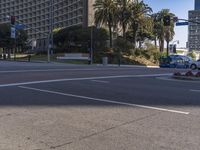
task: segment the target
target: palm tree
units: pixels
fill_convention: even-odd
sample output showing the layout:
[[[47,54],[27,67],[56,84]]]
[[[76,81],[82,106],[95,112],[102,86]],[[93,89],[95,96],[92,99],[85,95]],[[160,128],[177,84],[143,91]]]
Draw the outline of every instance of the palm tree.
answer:
[[[159,41],[159,48],[160,52],[163,52],[164,50],[164,35],[165,31],[164,30],[163,17],[165,16],[165,12],[163,10],[153,15],[154,17],[154,32],[153,32],[155,37],[155,41],[157,38]]]
[[[174,27],[174,22],[171,21],[170,26],[166,27],[165,28],[165,37],[164,35],[165,40],[167,43],[167,57],[169,54],[169,42],[172,41],[175,34]],[[171,17],[172,19],[175,15],[174,14],[170,13],[169,14]]]
[[[122,34],[125,39],[126,37],[126,31],[128,27],[129,21],[130,23],[131,13],[131,6],[132,2],[131,4],[132,1],[130,0],[117,0],[117,10],[116,14],[117,20],[122,29]]]
[[[133,1],[130,8],[131,12],[130,25],[132,32],[133,44],[133,48],[137,47],[136,46],[136,41],[137,33],[140,27],[141,27],[144,22],[144,18],[148,16],[149,15],[147,14],[152,12],[152,9],[146,4],[142,1],[138,2],[139,1]]]
[[[154,20],[155,24],[154,31],[155,37],[156,35],[159,41],[159,46],[160,52],[163,52],[164,50],[164,42],[166,39],[167,45],[167,55],[169,52],[169,43],[173,38],[174,34],[175,36],[174,29],[174,24],[172,21],[169,27],[165,27],[163,21],[164,16],[168,16],[167,15],[171,16],[171,18],[175,16],[174,14],[170,13],[170,10],[168,9],[164,9],[159,12],[155,14],[154,15],[155,19]]]
[[[153,21],[153,22],[152,26],[153,25],[152,31],[153,29],[152,33],[153,35],[154,45],[157,49],[157,43],[158,33],[158,29],[160,24],[158,23],[161,23],[157,21],[157,13],[153,14],[152,13],[151,17]]]
[[[146,39],[153,40],[154,36],[153,38],[153,21],[151,17],[149,16],[144,16],[141,20],[141,21],[137,34],[137,40],[139,43],[139,48],[141,48],[142,44],[142,42],[146,41],[144,40]]]
[[[96,0],[94,5],[95,15],[95,23],[97,24],[104,25],[108,26],[109,30],[110,44],[110,48],[114,47],[113,46],[112,30],[114,26],[114,24],[116,17],[115,18],[116,12],[116,4],[114,0]]]

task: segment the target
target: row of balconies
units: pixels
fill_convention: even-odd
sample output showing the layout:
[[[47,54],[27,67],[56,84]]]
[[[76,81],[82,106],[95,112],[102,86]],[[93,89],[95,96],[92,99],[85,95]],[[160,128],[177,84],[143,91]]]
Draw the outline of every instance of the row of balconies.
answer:
[[[26,12],[22,13],[24,12],[20,12],[16,11],[16,16],[19,16],[20,20],[21,19],[37,17],[43,15],[49,15],[49,11],[39,11],[35,12],[35,13],[30,11]],[[81,8],[74,10],[70,12],[65,11],[67,10],[64,11],[54,12],[54,16],[57,17],[65,15],[65,16],[70,17],[76,16],[82,14],[83,14],[83,9]],[[4,12],[5,15],[9,15],[14,13]],[[1,11],[0,13],[1,15]]]
[[[42,1],[42,2],[34,4],[33,6],[31,2],[31,5],[26,4],[28,3],[13,5],[15,6],[12,5],[12,7],[8,2],[6,6],[6,4],[0,4],[1,8],[0,6],[1,10],[3,8],[4,13],[5,11],[16,10],[21,11],[25,9],[29,9],[27,10],[32,11],[32,8],[35,7],[34,10],[37,10],[35,11],[39,10],[49,8],[50,5],[48,1]],[[71,3],[67,3],[66,1],[64,2],[63,2],[58,5],[58,3],[54,4],[54,8],[55,10],[59,10],[63,8],[64,6],[65,8],[68,7],[72,10],[73,9],[78,9],[76,8],[81,7],[83,6],[81,1],[76,1]]]
[[[29,39],[37,38],[36,39],[42,38],[46,38],[45,34],[44,36],[45,32],[47,35],[49,32],[49,28],[45,28],[45,31],[44,28],[38,28],[37,27],[38,31],[38,32],[32,31],[30,30],[28,30]],[[64,27],[68,27],[77,25],[81,25],[83,23],[81,22],[77,22],[79,23],[71,24],[64,23],[62,24],[57,24],[55,28]],[[43,32],[40,32],[39,31],[41,31]]]
[[[83,20],[82,16],[78,16],[80,17],[76,17],[71,19],[55,20],[54,21],[54,26],[57,27],[61,27],[74,24],[81,23],[83,22]],[[22,22],[28,26],[30,28],[37,28],[35,29],[40,28],[45,28],[50,26],[50,22],[49,20],[36,22],[30,22],[23,20],[25,21],[20,21]]]
[[[40,13],[42,14],[36,13],[38,14],[31,13],[29,14],[17,15],[17,18],[20,20],[30,20],[39,21],[47,19],[49,19],[49,17],[50,17],[48,12],[44,13]],[[83,12],[81,8],[80,10],[69,13],[55,14],[54,12],[54,18],[57,19],[58,19],[58,18],[62,20],[63,19],[69,19],[75,17],[80,16],[84,13]],[[0,14],[2,16],[4,16],[4,14]],[[9,14],[10,13],[6,14],[9,15]]]
[[[29,8],[21,9],[21,10],[9,8],[10,9],[4,9],[6,8],[0,9],[0,13],[9,13],[18,15],[23,14],[32,13],[32,14],[36,13],[37,14],[46,13],[48,12],[49,14],[50,10],[49,7],[43,7],[45,8],[37,9],[39,8],[35,9],[27,9]],[[73,7],[75,8],[67,7],[63,7],[63,8],[58,10],[54,10],[54,13],[57,14],[68,13],[82,9],[84,7]]]

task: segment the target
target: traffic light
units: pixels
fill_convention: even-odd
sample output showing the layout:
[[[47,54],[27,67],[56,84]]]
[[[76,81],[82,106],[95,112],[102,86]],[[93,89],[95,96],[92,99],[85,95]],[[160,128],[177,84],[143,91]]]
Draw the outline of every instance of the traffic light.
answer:
[[[164,16],[163,20],[164,26],[170,26],[171,21],[171,17],[168,15],[169,16]]]
[[[16,19],[15,16],[11,16],[11,25],[14,26],[15,24]]]
[[[173,22],[176,22],[174,23],[178,22],[179,18],[178,20],[178,17],[174,16],[176,17],[173,17]]]

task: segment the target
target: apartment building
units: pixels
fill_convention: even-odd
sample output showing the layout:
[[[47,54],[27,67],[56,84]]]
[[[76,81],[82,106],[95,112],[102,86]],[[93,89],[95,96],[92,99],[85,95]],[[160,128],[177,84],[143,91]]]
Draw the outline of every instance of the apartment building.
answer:
[[[93,23],[94,13],[92,5],[93,5],[94,1],[95,0],[0,0],[0,23],[8,22],[7,21],[6,16],[12,16],[12,15],[16,16],[17,21],[18,21],[24,24],[28,27],[27,30],[29,36],[29,40],[36,41],[40,40],[39,45],[39,47],[43,47],[41,45],[45,46],[47,41],[46,40],[51,28],[51,13],[53,16],[53,28],[60,28],[74,26],[76,25],[89,26]],[[53,11],[51,8],[51,2],[53,2]],[[40,39],[44,39],[43,41]]]

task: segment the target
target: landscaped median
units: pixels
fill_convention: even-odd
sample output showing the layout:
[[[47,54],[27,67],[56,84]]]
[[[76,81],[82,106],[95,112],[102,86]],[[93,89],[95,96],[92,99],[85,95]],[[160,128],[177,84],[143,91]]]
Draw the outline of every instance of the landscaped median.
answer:
[[[196,72],[189,71],[185,73],[175,72],[172,77],[172,78],[176,79],[185,80],[195,80],[200,81],[200,71]]]

